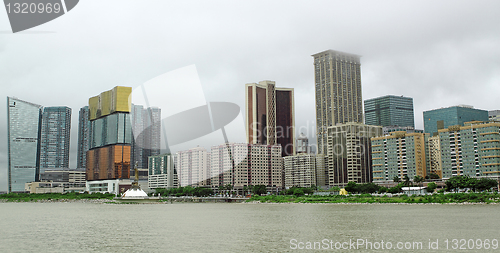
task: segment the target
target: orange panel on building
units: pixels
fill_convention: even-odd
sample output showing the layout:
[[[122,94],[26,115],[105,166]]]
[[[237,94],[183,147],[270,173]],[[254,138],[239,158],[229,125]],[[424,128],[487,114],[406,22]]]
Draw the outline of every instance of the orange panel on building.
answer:
[[[87,180],[96,180],[119,179],[126,179],[130,178],[130,153],[131,149],[130,145],[122,145],[113,145],[90,150],[87,153]]]

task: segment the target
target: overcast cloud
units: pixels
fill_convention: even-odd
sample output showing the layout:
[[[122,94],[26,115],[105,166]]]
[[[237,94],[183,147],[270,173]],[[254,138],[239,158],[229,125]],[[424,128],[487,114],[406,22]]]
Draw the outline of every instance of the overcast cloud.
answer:
[[[45,106],[70,106],[73,110],[70,167],[75,169],[78,110],[88,103],[88,98],[117,85],[135,87],[157,76],[192,64],[196,66],[207,101],[222,101],[237,103],[244,113],[244,84],[266,80],[276,81],[276,86],[295,88],[296,126],[314,128],[314,101],[313,54],[330,49],[361,55],[363,100],[389,94],[409,96],[414,99],[416,128],[423,129],[422,111],[465,103],[486,110],[500,109],[497,97],[500,91],[500,1],[218,1],[112,1],[84,0],[64,16],[24,32],[12,35],[5,10],[0,10],[0,89],[3,99],[10,96]],[[0,172],[0,192],[7,189],[7,155],[6,100],[0,104]],[[201,143],[207,147],[219,143]],[[314,140],[313,132],[309,138]]]

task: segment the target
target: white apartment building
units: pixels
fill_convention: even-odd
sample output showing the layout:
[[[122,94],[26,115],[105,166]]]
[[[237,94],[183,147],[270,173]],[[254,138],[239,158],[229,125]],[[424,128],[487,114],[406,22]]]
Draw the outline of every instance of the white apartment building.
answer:
[[[212,188],[217,192],[221,186],[231,185],[236,192],[243,193],[244,188],[255,185],[266,185],[269,191],[275,192],[283,189],[283,159],[281,156],[281,146],[277,145],[267,145],[240,143],[229,143],[211,147],[211,182]]]
[[[210,153],[204,148],[200,147],[196,147],[185,151],[181,151],[177,152],[177,169],[179,181],[179,185],[183,187],[187,186],[198,187],[210,186]]]

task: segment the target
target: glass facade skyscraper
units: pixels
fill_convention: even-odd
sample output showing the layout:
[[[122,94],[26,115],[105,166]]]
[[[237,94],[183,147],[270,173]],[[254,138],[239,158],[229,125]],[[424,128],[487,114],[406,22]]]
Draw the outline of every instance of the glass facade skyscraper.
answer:
[[[78,138],[77,159],[77,168],[86,168],[86,154],[89,149],[90,131],[89,110],[88,106],[85,106],[80,109],[79,114]]]
[[[161,109],[155,107],[145,108],[140,105],[132,105],[130,115],[133,136],[132,141],[132,152],[131,157],[133,165],[138,164],[138,169],[144,169],[148,168],[148,156],[156,156],[160,154],[161,130]]]
[[[396,126],[405,127],[410,126],[414,128],[414,121],[413,98],[408,97],[388,95],[381,97],[370,99],[364,101],[365,124],[370,125],[374,125],[386,127],[387,126]]]
[[[8,137],[8,192],[23,192],[25,189],[25,183],[37,181],[39,177],[40,163],[40,131],[42,106],[11,97],[7,97]]]
[[[316,128],[318,150],[318,154],[327,154],[328,150],[327,146],[328,138],[328,127],[334,126],[338,123],[346,123],[350,122],[363,123],[362,95],[361,82],[360,56],[331,50],[327,50],[313,55],[314,59],[315,89],[316,111]]]
[[[438,130],[445,129],[451,126],[456,125],[461,126],[466,122],[477,121],[488,121],[488,111],[484,110],[476,109],[471,106],[460,105],[451,107],[437,109],[423,112],[424,122],[424,131],[432,136],[438,135]]]
[[[99,95],[89,99],[89,106],[90,134],[89,149],[86,155],[86,180],[125,179],[130,178],[131,159],[131,147],[132,137],[130,116],[131,104],[131,94],[132,88],[118,86],[108,91],[103,92]]]
[[[41,137],[40,141],[41,143],[40,163],[41,173],[46,168],[69,168],[70,133],[71,123],[71,108],[62,106],[64,107],[45,107],[42,114]]]

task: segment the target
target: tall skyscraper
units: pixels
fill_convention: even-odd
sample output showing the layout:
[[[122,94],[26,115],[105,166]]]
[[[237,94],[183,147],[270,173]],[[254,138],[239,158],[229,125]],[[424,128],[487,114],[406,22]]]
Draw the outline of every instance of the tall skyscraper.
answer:
[[[360,61],[360,56],[331,50],[327,50],[313,55],[314,59],[316,110],[316,119],[318,154],[327,154],[328,150],[327,145],[328,127],[334,126],[338,123],[356,122],[363,123],[362,95]]]
[[[414,120],[413,99],[409,97],[389,95],[370,99],[364,101],[365,124],[370,125],[374,125],[386,127],[389,126],[410,127],[414,127]]]
[[[488,121],[488,111],[479,109],[476,109],[471,106],[465,105],[459,105],[450,107],[431,110],[423,112],[424,122],[424,131],[432,136],[438,135],[438,131],[455,125],[462,126],[465,122],[478,121]]]
[[[141,105],[134,105],[133,103],[130,114],[131,118],[131,125],[134,136],[132,140],[132,150],[131,156],[132,164],[138,164],[138,169],[148,169],[148,156],[157,156],[160,152],[161,130],[161,109],[155,107],[145,108]]]
[[[130,160],[132,136],[130,116],[129,113],[131,109],[131,94],[132,88],[117,86],[111,90],[104,92],[99,95],[89,99],[90,140],[89,147],[89,151],[87,151],[86,168],[86,174],[87,180],[126,179],[130,178]]]
[[[295,155],[295,129],[294,106],[294,92],[293,88],[275,88],[275,81],[262,81],[257,84],[255,83],[246,84],[245,90],[246,106],[246,128],[247,142],[251,144],[282,145],[282,156]]]
[[[333,126],[328,128],[328,166],[329,186],[334,186],[345,187],[348,182],[365,183],[373,181],[372,168],[371,138],[382,135],[382,127],[376,126],[365,125],[361,123],[351,123],[353,122]]]
[[[45,107],[42,114],[41,135],[40,163],[41,173],[47,168],[53,169],[54,168],[69,168],[70,131],[71,127],[71,108],[63,106],[59,107]]]
[[[7,97],[8,137],[8,192],[21,192],[25,191],[25,183],[38,181],[40,171],[40,131],[42,106],[11,97]]]
[[[78,138],[77,157],[77,168],[86,168],[86,156],[88,149],[89,151],[90,131],[89,110],[89,106],[85,106],[80,109],[79,114]]]

